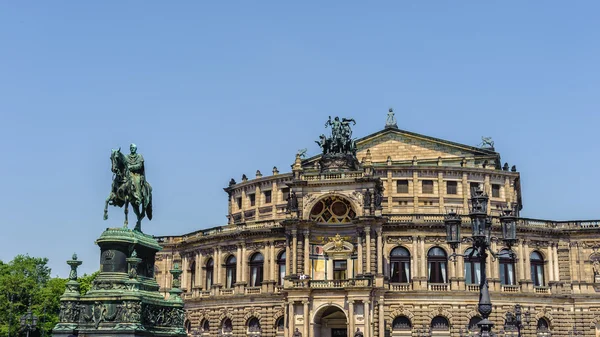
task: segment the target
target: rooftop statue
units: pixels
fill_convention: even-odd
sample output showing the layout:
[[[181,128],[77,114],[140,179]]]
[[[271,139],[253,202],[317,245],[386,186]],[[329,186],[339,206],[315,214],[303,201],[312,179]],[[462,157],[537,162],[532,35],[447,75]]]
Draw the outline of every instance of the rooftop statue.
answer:
[[[494,142],[492,139],[492,137],[482,137],[482,142],[480,145],[481,148],[492,149],[494,148]]]
[[[341,121],[339,117],[336,117],[332,120],[330,115],[328,120],[325,124],[325,127],[331,126],[331,137],[327,138],[324,134],[320,136],[320,141],[317,142],[323,150],[323,154],[356,154],[356,149],[355,140],[352,139],[352,131],[350,125],[351,121],[356,126],[356,120],[344,118]]]
[[[397,121],[394,115],[393,109],[391,107],[388,112],[385,128],[398,128],[397,123]]]
[[[120,207],[126,206],[124,210],[125,216],[124,227],[128,226],[128,207],[130,203],[137,218],[136,225],[134,230],[141,232],[141,221],[146,215],[150,221],[152,218],[152,190],[151,185],[146,181],[143,155],[137,153],[137,146],[134,144],[130,144],[130,155],[125,155],[118,149],[112,150],[111,157],[113,179],[111,191],[105,203],[104,216],[104,220],[108,220],[108,204]]]

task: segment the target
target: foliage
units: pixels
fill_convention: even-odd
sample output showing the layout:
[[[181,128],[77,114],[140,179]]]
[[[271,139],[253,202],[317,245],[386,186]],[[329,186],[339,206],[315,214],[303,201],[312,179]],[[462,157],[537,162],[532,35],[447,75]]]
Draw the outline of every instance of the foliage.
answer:
[[[60,297],[64,292],[68,279],[50,277],[50,270],[47,266],[48,259],[31,257],[27,255],[18,255],[8,263],[0,262],[0,336],[18,336],[20,328],[19,318],[27,313],[30,303],[33,314],[38,317],[39,335],[50,336],[52,330],[58,321],[60,306]],[[89,291],[92,282],[98,272],[89,275],[85,274],[78,279],[80,283],[82,295]]]
[[[92,281],[94,280],[99,271],[97,271],[89,275],[85,274],[77,280],[80,284],[80,289],[81,295],[83,295],[87,293],[91,288]]]

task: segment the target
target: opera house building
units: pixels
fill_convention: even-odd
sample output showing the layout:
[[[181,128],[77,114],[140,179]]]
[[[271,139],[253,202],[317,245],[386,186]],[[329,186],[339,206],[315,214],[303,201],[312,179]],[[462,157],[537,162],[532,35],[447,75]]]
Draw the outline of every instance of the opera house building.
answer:
[[[171,269],[182,268],[181,285],[186,312],[185,325],[189,336],[383,337],[420,336],[473,336],[482,318],[478,306],[482,276],[486,277],[492,305],[489,317],[495,334],[511,336],[600,336],[600,221],[557,221],[523,218],[520,213],[526,203],[522,196],[520,175],[515,166],[502,161],[490,139],[475,147],[398,129],[391,109],[381,131],[359,138],[352,138],[353,119],[328,120],[330,136],[320,135],[321,154],[306,158],[303,153],[297,153],[290,172],[279,172],[276,167],[267,175],[260,172],[236,181],[232,179],[224,189],[228,207],[228,224],[180,235],[157,237],[163,249],[157,256],[155,275],[166,297],[172,284]],[[484,235],[489,253],[484,264],[471,238],[474,227],[472,201],[477,191],[482,191],[488,227]],[[509,242],[503,239],[506,215],[516,227],[516,239]],[[460,232],[460,239],[451,243],[447,214],[452,214]]]

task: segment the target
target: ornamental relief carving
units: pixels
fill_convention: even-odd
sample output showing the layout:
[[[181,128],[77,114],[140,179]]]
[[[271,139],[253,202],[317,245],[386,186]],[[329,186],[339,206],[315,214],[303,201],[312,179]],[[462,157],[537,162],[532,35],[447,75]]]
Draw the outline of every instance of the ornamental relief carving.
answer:
[[[444,237],[439,236],[433,237],[428,236],[426,237],[425,238],[425,243],[432,243],[441,244],[446,243],[446,238]]]
[[[387,237],[386,242],[390,244],[410,243],[414,242],[412,236],[389,236],[391,237]]]

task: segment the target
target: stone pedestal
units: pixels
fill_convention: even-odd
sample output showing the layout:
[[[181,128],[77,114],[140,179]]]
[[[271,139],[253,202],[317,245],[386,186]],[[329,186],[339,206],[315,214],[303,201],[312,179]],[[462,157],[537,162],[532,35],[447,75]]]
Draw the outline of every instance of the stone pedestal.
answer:
[[[159,292],[159,286],[154,278],[155,255],[161,248],[153,237],[140,232],[122,228],[113,228],[105,230],[96,242],[101,248],[100,272],[92,283],[91,289],[84,295],[80,297],[78,286],[72,286],[70,291],[61,297],[60,321],[53,330],[53,336],[66,337],[70,335],[83,336],[185,336],[184,323],[184,313],[182,301],[165,300]],[[72,291],[77,289],[77,295]]]

